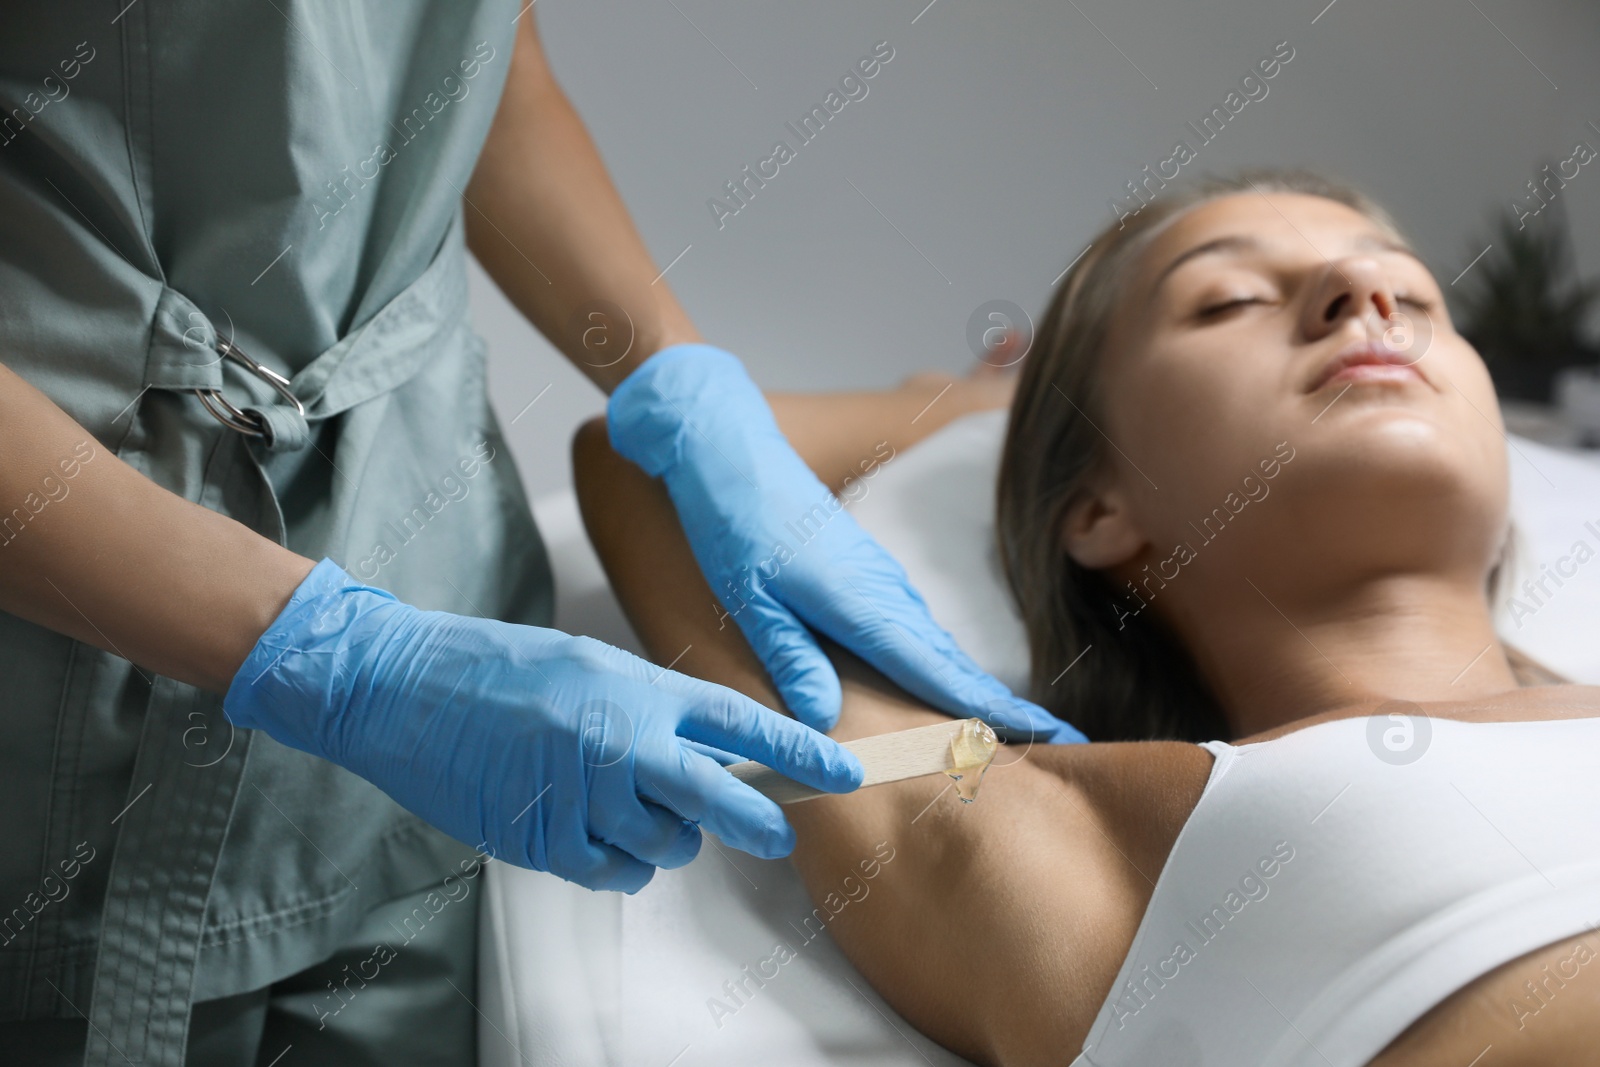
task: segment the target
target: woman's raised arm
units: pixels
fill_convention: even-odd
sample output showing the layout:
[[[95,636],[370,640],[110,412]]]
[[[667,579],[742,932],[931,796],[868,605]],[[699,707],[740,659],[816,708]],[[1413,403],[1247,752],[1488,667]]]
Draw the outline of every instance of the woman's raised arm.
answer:
[[[1199,790],[1160,788],[1162,760],[1210,763],[1195,745],[1040,746],[1023,754],[1003,748],[976,804],[962,805],[943,777],[918,779],[786,807],[799,839],[793,859],[818,907],[807,926],[827,928],[860,971],[908,1020],[940,1043],[980,1063],[1061,1064],[1073,1055],[1116,974],[1170,844]],[[701,577],[663,489],[610,450],[602,423],[581,428],[574,446],[575,479],[586,526],[627,615],[654,660],[782,707],[760,665]],[[832,736],[844,740],[927,724],[945,718],[899,694],[858,662],[836,653],[844,688],[843,714]]]

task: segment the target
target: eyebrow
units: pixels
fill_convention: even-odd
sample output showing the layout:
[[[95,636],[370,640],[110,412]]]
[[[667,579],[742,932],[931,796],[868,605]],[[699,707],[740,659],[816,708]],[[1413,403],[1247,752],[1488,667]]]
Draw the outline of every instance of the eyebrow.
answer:
[[[1189,249],[1174,258],[1160,273],[1151,287],[1149,301],[1153,301],[1167,277],[1185,262],[1203,255],[1218,255],[1259,250],[1263,247],[1262,242],[1250,235],[1234,234],[1218,237]],[[1426,265],[1416,251],[1405,244],[1390,238],[1368,234],[1356,240],[1353,247],[1360,250],[1389,251],[1397,252],[1410,256],[1427,269]]]

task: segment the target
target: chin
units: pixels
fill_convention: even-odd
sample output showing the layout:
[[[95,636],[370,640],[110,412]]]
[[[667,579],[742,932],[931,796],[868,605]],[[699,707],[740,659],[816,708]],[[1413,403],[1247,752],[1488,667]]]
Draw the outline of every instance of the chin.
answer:
[[[1498,412],[1463,412],[1461,405],[1432,403],[1434,396],[1416,397],[1411,390],[1384,389],[1344,398],[1351,406],[1328,423],[1314,438],[1308,437],[1307,447],[1314,452],[1337,452],[1378,480],[1423,484],[1431,482],[1481,484],[1483,488],[1503,487],[1506,477],[1506,442],[1496,420]]]
[[[1508,520],[1509,486],[1505,443],[1492,425],[1468,411],[1477,426],[1466,426],[1428,405],[1367,403],[1344,412],[1338,421],[1320,420],[1299,450],[1294,482],[1280,487],[1293,495],[1298,514],[1294,524],[1305,539],[1341,556],[1366,556],[1425,570],[1451,559],[1457,564],[1480,556],[1490,560],[1498,550]]]
[[[1392,464],[1402,470],[1414,466],[1426,466],[1436,461],[1462,458],[1464,454],[1478,452],[1477,442],[1465,442],[1453,428],[1441,425],[1433,414],[1408,405],[1368,405],[1350,421],[1347,447],[1357,454],[1370,454],[1372,462]]]

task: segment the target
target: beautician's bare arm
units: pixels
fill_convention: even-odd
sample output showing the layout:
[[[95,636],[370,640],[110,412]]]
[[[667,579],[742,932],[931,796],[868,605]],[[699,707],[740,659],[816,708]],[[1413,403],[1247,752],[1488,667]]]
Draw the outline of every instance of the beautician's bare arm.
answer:
[[[466,193],[467,241],[474,254],[517,308],[597,386],[609,393],[637,363],[667,345],[701,339],[641,240],[588,132],[547,65],[531,8],[520,17],[507,85]],[[594,323],[609,331],[608,348],[585,348],[584,333]],[[623,309],[627,321],[586,318],[607,303]],[[626,357],[606,367],[615,344],[626,344],[629,331],[633,341]]]
[[[1113,979],[1172,838],[1139,827],[1180,825],[1195,797],[1162,786],[1146,757],[1167,745],[1107,745],[1036,749],[1019,762],[990,769],[977,804],[962,806],[942,778],[921,779],[786,807],[800,841],[793,859],[817,902],[849,900],[826,926],[864,976],[912,1023],[944,1045],[980,1063],[1059,1065],[1070,1059]],[[611,451],[598,421],[580,431],[574,450],[575,475],[586,525],[627,614],[655,660],[744,692],[772,707],[782,707],[759,663],[732,624],[723,627],[662,488]],[[844,710],[834,736],[844,740],[940,721],[943,716],[918,706],[841,652]]]
[[[588,132],[549,69],[530,8],[520,20],[505,91],[466,193],[465,215],[469,248],[520,311],[596,385],[608,392],[642,360],[665,346],[702,339],[641,240]],[[768,396],[781,425],[831,489],[883,459],[882,441],[892,456],[961,414],[1010,402],[1010,379],[994,372],[962,377],[927,373],[885,391]],[[624,309],[626,320],[590,316],[607,304]],[[628,356],[607,367],[616,346],[627,345]]]
[[[238,667],[313,564],[242,525],[165,490],[120,460],[46,396],[0,365],[0,609],[127,658],[144,669],[218,692],[225,691]]]

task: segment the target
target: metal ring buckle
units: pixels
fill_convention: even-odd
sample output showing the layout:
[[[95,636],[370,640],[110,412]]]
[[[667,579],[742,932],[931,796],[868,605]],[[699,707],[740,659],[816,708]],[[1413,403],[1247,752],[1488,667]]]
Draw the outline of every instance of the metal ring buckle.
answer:
[[[243,410],[231,403],[219,389],[193,389],[211,415],[224,425],[240,433],[265,439],[271,437],[267,422],[257,413]],[[217,343],[218,350],[224,359],[232,359],[269,384],[303,416],[306,409],[289,387],[290,381],[270,368],[258,363],[229,341],[218,338]]]

